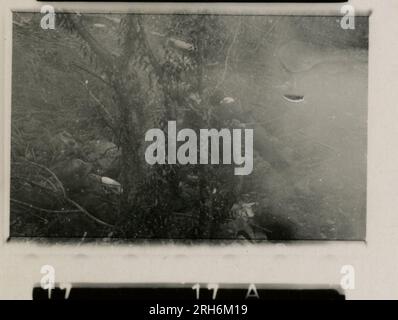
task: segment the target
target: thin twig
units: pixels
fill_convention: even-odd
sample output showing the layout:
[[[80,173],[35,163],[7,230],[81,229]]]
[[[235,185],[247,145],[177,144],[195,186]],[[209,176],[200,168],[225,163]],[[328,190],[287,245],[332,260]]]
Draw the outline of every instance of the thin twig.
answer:
[[[84,208],[77,203],[71,199],[66,197],[65,200],[76,207],[77,208],[83,213],[90,218],[100,224],[104,225],[108,227],[114,227],[114,225],[109,224],[100,219],[96,217],[90,213]]]
[[[66,192],[63,186],[63,185],[54,172],[53,172],[48,168],[42,165],[32,161],[26,159],[22,159],[25,161],[42,169],[46,171],[57,181],[58,185],[61,190],[64,197],[66,197]]]
[[[16,199],[11,198],[10,201],[23,206],[28,207],[35,210],[47,213],[71,213],[80,212],[80,210],[52,210],[39,207],[33,205]]]
[[[162,72],[160,64],[154,54],[147,38],[145,28],[139,16],[137,20],[138,25],[140,28],[139,32],[140,32],[142,43],[144,46],[148,57],[155,72],[159,79],[163,78],[162,77]]]
[[[115,122],[112,116],[105,106],[93,93],[84,82],[81,81],[81,83],[85,88],[89,94],[92,99],[98,104],[101,110],[107,117],[106,121],[111,129],[114,130],[114,124]]]
[[[239,21],[235,30],[235,32],[231,43],[227,51],[226,57],[224,63],[224,69],[220,80],[215,87],[215,90],[219,88],[219,87],[225,80],[226,74],[227,72],[229,59],[231,51],[236,41],[237,37],[238,36],[242,21],[240,17],[239,20]]]
[[[62,184],[56,175],[56,174],[46,167],[37,163],[24,159],[24,160],[45,170],[50,173],[59,184],[59,186],[61,189],[63,193],[64,200],[71,204],[75,207],[81,212],[96,222],[109,227],[114,227],[114,226],[107,223],[96,217],[90,213],[84,208],[80,205],[68,197]],[[32,206],[31,208],[35,209],[36,208],[40,210],[46,212],[41,208]],[[30,206],[32,205],[28,204],[26,205]]]
[[[86,72],[92,76],[100,80],[106,84],[106,85],[111,86],[112,86],[112,84],[108,82],[100,76],[92,71],[87,69],[82,66],[79,65],[75,63],[72,63],[71,65]]]
[[[186,217],[194,219],[197,219],[197,217],[193,215],[185,213],[176,212],[172,212],[171,214],[177,216]]]
[[[275,28],[276,26],[279,22],[281,18],[276,18],[275,20],[269,29],[262,37],[255,49],[257,51],[262,44],[263,42],[270,34]],[[254,25],[253,26],[254,28],[261,32],[263,32],[265,31],[258,27]]]
[[[312,137],[310,137],[304,133],[300,130],[297,132],[302,135],[302,136],[308,140],[312,140],[315,143],[322,146],[327,149],[334,152],[336,154],[338,154],[339,153],[337,149],[332,146],[329,145],[321,142]]]
[[[67,14],[66,17],[72,23],[74,31],[86,42],[92,51],[96,53],[96,54],[102,61],[105,66],[113,66],[113,61],[112,54],[103,46],[99,43],[96,39],[87,29],[78,14]]]

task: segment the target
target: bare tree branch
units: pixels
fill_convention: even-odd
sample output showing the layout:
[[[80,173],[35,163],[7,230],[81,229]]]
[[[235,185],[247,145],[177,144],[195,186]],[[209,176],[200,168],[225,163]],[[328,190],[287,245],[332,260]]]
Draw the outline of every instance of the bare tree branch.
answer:
[[[64,197],[66,197],[66,192],[63,186],[63,185],[54,172],[53,172],[48,168],[47,167],[32,161],[28,160],[29,159],[24,159],[26,162],[38,167],[44,170],[50,174],[56,181]],[[14,164],[18,164],[18,161],[17,163]]]
[[[131,44],[139,39],[139,48],[148,59],[156,75],[160,78],[162,77],[162,73],[161,66],[158,60],[154,54],[147,38],[145,28],[142,21],[142,17],[139,15],[129,15],[126,19],[128,25],[128,29],[125,38],[125,46],[123,55],[125,63],[128,63],[131,58],[133,54]]]
[[[106,66],[112,66],[113,62],[112,55],[108,50],[99,44],[99,43],[91,34],[86,28],[82,22],[80,17],[75,14],[67,14],[67,17],[72,24],[73,28],[82,39],[87,43],[90,48]]]
[[[78,211],[84,214],[91,219],[100,224],[104,225],[108,227],[115,227],[112,225],[107,223],[91,214],[84,208],[73,200],[68,197],[63,186],[63,185],[55,173],[54,173],[49,169],[45,166],[31,161],[26,159],[25,160],[25,161],[40,168],[45,170],[46,171],[51,174],[52,177],[56,180],[59,185],[59,186],[63,193],[63,200],[64,200],[78,209]],[[36,210],[39,210],[45,212],[50,212],[54,213],[54,210],[50,210],[34,206],[30,204],[14,199],[12,199],[12,201],[21,205],[24,205]],[[67,212],[65,211],[61,211],[57,210],[56,213],[61,212]]]
[[[23,206],[39,211],[47,213],[70,213],[81,212],[81,210],[52,210],[39,207],[16,199],[11,198],[10,201],[22,206]]]
[[[86,72],[92,76],[100,80],[104,83],[109,86],[111,86],[111,83],[110,83],[105,80],[100,76],[94,72],[86,68],[75,63],[72,63],[72,67],[73,66]]]
[[[155,56],[149,43],[147,38],[146,33],[141,17],[138,17],[138,21],[137,22],[140,28],[140,32],[142,43],[144,46],[148,57],[155,72],[160,79],[162,78],[162,72],[161,67],[159,62]]]
[[[231,52],[232,49],[236,41],[241,26],[242,20],[243,19],[239,18],[239,21],[236,27],[232,41],[227,51],[227,52],[224,64],[224,69],[221,78],[215,87],[215,89],[218,89],[219,87],[225,80],[227,72],[229,60]]]
[[[77,208],[84,214],[91,219],[95,221],[100,224],[104,225],[108,227],[114,227],[114,225],[109,224],[100,219],[96,217],[90,213],[84,208],[78,204],[78,203],[67,197],[66,196],[65,200],[76,207]]]
[[[107,109],[105,105],[98,99],[88,87],[87,84],[81,81],[81,83],[85,88],[90,96],[98,105],[101,111],[105,117],[105,119],[104,119],[109,127],[113,130],[115,129],[115,121],[113,117]]]

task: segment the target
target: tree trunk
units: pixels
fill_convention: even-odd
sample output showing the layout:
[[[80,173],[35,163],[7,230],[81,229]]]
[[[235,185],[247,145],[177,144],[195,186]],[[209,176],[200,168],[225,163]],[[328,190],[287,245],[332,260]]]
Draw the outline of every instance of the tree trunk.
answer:
[[[118,101],[120,117],[120,136],[119,145],[121,149],[121,180],[123,191],[121,201],[121,213],[124,218],[131,213],[135,206],[137,193],[142,181],[142,159],[140,159],[142,144],[140,135],[142,130],[142,124],[140,124],[139,115],[137,111],[139,107],[133,96],[130,98],[126,92],[121,92],[125,86],[119,84],[116,88],[118,95]],[[141,91],[135,88],[138,93]]]

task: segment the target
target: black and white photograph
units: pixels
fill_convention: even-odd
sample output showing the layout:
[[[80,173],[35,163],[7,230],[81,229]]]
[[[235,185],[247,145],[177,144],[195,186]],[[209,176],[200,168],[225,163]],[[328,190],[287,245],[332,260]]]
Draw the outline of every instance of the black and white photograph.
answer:
[[[368,70],[369,24],[368,16],[355,16],[355,29],[344,25],[338,16],[294,15],[175,14],[91,13],[57,12],[56,16],[14,11],[12,17],[11,145],[11,167],[9,233],[10,238],[48,239],[108,242],[116,241],[229,242],[237,241],[254,242],[308,240],[343,240],[364,241],[366,236],[367,194]]]

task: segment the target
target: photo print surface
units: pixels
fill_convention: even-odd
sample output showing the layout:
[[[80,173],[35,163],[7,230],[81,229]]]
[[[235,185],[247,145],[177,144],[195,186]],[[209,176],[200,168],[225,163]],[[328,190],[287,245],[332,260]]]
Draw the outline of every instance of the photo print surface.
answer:
[[[53,26],[43,23],[43,13],[13,12],[12,67],[10,237],[117,240],[164,239],[178,242],[196,240],[248,241],[317,240],[365,240],[366,221],[367,91],[368,67],[368,17],[355,17],[355,29],[342,28],[340,17],[188,14],[87,14],[57,13]]]

